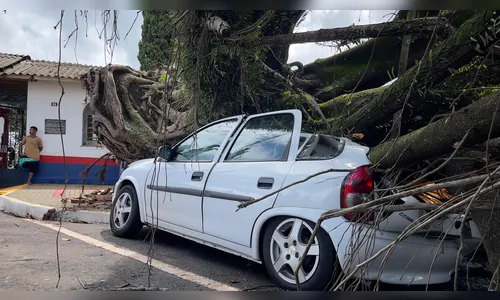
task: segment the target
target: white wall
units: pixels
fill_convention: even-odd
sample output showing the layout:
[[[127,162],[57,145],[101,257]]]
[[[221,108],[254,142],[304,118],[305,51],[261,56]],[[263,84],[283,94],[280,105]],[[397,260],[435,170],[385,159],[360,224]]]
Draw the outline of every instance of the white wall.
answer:
[[[45,119],[58,119],[58,106],[51,106],[51,102],[58,102],[61,94],[61,88],[56,80],[40,80],[28,83],[27,120],[27,132],[30,126],[35,126],[39,129],[37,135],[43,140],[44,148],[41,155],[62,156],[62,148],[60,134],[45,134]],[[80,81],[62,81],[65,90],[65,94],[61,102],[61,120],[66,120],[66,133],[64,136],[64,140],[66,156],[83,157],[93,157],[98,158],[109,151],[104,148],[96,148],[96,146],[82,146],[83,112],[85,96],[85,92]]]

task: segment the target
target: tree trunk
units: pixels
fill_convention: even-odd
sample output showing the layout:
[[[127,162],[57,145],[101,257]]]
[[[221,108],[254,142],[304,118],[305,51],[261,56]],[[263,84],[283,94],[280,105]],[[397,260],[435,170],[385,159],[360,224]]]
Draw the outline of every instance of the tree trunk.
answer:
[[[369,131],[371,135],[375,135],[380,141],[383,137],[383,133],[380,127],[398,110],[402,108],[404,103],[408,101],[408,105],[412,105],[415,100],[415,95],[420,91],[425,91],[430,83],[437,84],[450,75],[449,68],[456,69],[467,63],[478,54],[477,49],[478,43],[474,42],[470,37],[478,37],[491,28],[494,15],[492,11],[482,11],[477,13],[474,17],[467,22],[441,45],[434,49],[423,58],[421,62],[421,66],[415,66],[408,71],[392,85],[381,94],[379,98],[371,102],[349,116],[341,119],[334,120],[332,127],[337,129],[365,133]],[[408,89],[413,85],[412,91]],[[490,46],[487,42],[485,47]],[[368,114],[372,117],[367,118]]]
[[[458,97],[461,93],[462,95],[455,105],[455,109],[459,109],[470,104],[474,101],[478,100],[481,94],[488,93],[498,90],[500,79],[498,75],[500,72],[500,60],[493,58],[482,61],[483,59],[479,58],[469,64],[460,71],[447,78],[441,83],[435,86],[424,94],[416,94],[412,108],[405,110],[404,122],[402,130],[403,134],[420,128],[428,124],[437,115],[451,112],[450,103],[449,99]],[[363,90],[355,93],[349,93],[343,94],[319,105],[324,114],[330,121],[343,115],[350,115],[371,101],[379,97],[389,86],[383,86],[375,88]],[[476,81],[476,85],[481,88],[476,89],[474,88],[464,93],[464,89],[474,81]],[[365,141],[370,142],[369,133]]]
[[[350,94],[344,94],[336,97],[326,102],[319,104],[319,107],[327,118],[331,120],[340,116],[343,114],[350,114],[354,112],[374,99],[388,87],[381,87],[379,88],[369,89],[361,91],[356,93]]]
[[[163,92],[159,90],[157,95],[151,94],[151,89],[159,85],[142,74],[124,66],[112,65],[96,70],[91,70],[84,77],[84,82],[87,93],[87,100],[90,104],[94,119],[93,128],[104,146],[119,158],[129,163],[139,159],[152,157],[157,147],[162,144],[170,144],[184,136],[189,125],[188,111],[180,111],[169,109],[169,116],[165,115],[167,101],[163,101]]]
[[[378,164],[380,168],[387,169],[394,167],[399,167],[408,165],[414,162],[432,158],[444,154],[449,153],[453,151],[453,145],[461,141],[467,131],[472,130],[463,146],[473,145],[487,140],[493,118],[494,112],[498,109],[497,104],[500,103],[500,93],[497,92],[486,96],[472,104],[461,109],[450,116],[428,125],[415,131],[400,137],[394,141],[389,141],[372,148],[370,153],[370,157],[373,162]],[[500,113],[496,113],[491,133],[491,139],[500,136]]]
[[[325,102],[345,93],[349,93],[356,88],[355,92],[379,87],[397,76],[398,57],[401,50],[401,40],[396,37],[385,37],[374,39],[330,57],[316,60],[316,61],[303,67],[302,79],[309,81],[313,83],[313,87],[304,87],[304,91],[318,98],[320,102]],[[426,46],[429,40],[422,38],[414,41],[411,46],[408,62],[409,67],[413,66],[416,60],[422,58]]]
[[[475,203],[479,202],[488,203],[492,210],[476,209],[477,205],[473,204],[471,211],[471,217],[477,226],[483,238],[483,245],[486,251],[492,272],[497,283],[497,291],[500,290],[500,270],[495,275],[495,271],[500,265],[500,230],[500,215],[498,212],[500,208],[500,200],[499,189],[485,194],[480,199],[476,199]],[[452,160],[440,171],[446,176],[452,176],[462,174],[469,172],[476,171],[480,166],[469,163],[462,160]],[[449,188],[449,190],[454,196],[472,189],[477,189],[478,184],[470,186],[463,186],[455,188]],[[466,157],[477,157],[478,151],[471,149],[464,149],[460,155]]]
[[[500,270],[497,269],[500,268],[500,214],[485,210],[471,210],[471,216],[478,228],[481,234],[484,238],[483,243],[488,256],[488,260],[494,277],[493,278],[496,282],[496,291],[500,291]],[[491,203],[495,203],[493,209],[500,210],[500,201],[499,190],[489,193],[483,197],[483,201],[485,200]]]
[[[312,63],[305,66],[299,76],[306,80],[306,85],[299,85],[304,91],[318,98],[320,102],[328,101],[337,96],[350,92],[355,88],[355,92],[379,87],[397,76],[397,71],[402,43],[400,37],[379,37],[325,59],[319,59]],[[407,68],[412,67],[416,61],[421,59],[429,42],[429,38],[417,37],[411,44],[408,60]],[[453,11],[443,14],[454,27],[460,26],[473,15],[475,11]],[[417,16],[437,15],[439,11],[417,11]],[[399,12],[398,19],[406,18],[406,12]]]

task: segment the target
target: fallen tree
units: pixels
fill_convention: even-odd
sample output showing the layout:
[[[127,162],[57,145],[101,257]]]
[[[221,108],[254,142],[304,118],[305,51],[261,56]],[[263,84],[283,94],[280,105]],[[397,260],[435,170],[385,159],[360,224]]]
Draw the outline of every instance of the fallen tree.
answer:
[[[93,127],[103,144],[119,158],[128,162],[152,156],[159,144],[173,144],[198,126],[218,118],[236,114],[261,112],[289,108],[301,108],[305,120],[304,127],[326,123],[334,129],[326,132],[350,137],[356,133],[360,142],[371,147],[371,159],[377,164],[377,170],[390,177],[400,178],[386,189],[396,190],[417,179],[447,180],[441,171],[448,170],[448,176],[467,176],[459,170],[450,171],[451,162],[472,160],[471,173],[486,169],[491,173],[491,166],[498,162],[498,152],[490,152],[489,140],[500,136],[497,108],[500,101],[497,59],[493,58],[500,23],[496,11],[446,11],[427,19],[404,20],[400,18],[383,24],[356,26],[305,33],[291,33],[304,12],[278,11],[274,12],[208,11],[189,11],[176,14],[175,21],[169,21],[172,26],[171,55],[161,68],[140,73],[127,67],[113,65],[91,71],[84,77],[88,100],[94,113]],[[492,267],[497,265],[495,252],[499,249],[492,230],[484,221],[486,210],[475,205],[468,209],[469,203],[476,202],[474,194],[492,205],[498,182],[488,182],[484,171],[465,192],[468,196],[456,194],[457,207],[451,202],[427,218],[436,218],[443,209],[464,210],[479,222],[482,234],[489,236],[486,246]],[[298,62],[287,65],[289,43],[330,41],[349,44],[363,38],[372,38],[351,49],[305,66]],[[401,55],[402,40],[410,41],[407,55]],[[476,148],[475,152],[468,152],[470,157],[460,157],[463,147]],[[399,77],[392,85],[380,87],[394,77],[396,73]],[[374,205],[392,205],[378,202],[366,204],[363,209],[368,209]],[[416,224],[403,235],[411,234],[420,224]],[[491,209],[493,216],[498,220],[498,211]],[[157,62],[147,61],[148,65],[162,65]]]
[[[478,44],[477,39],[481,36],[497,30],[499,25],[492,24],[496,13],[492,11],[481,11],[476,14],[440,45],[435,49],[430,49],[417,65],[408,70],[392,85],[387,89],[374,101],[347,116],[334,120],[331,125],[341,131],[351,131],[365,133],[369,132],[372,139],[371,144],[381,141],[385,135],[380,126],[387,122],[395,113],[406,105],[412,105],[415,94],[426,90],[430,84],[437,84],[450,75],[450,69],[457,69],[465,65],[481,52],[491,46],[495,40],[484,39]]]
[[[453,152],[454,149],[467,133],[467,137],[463,146],[469,146],[478,144],[492,138],[500,137],[500,114],[497,113],[500,102],[500,93],[497,92],[486,96],[479,100],[455,112],[450,115],[417,130],[402,136],[393,141],[389,141],[379,145],[371,149],[370,156],[371,160],[381,168],[385,169],[406,166],[415,161],[429,159],[445,154]]]

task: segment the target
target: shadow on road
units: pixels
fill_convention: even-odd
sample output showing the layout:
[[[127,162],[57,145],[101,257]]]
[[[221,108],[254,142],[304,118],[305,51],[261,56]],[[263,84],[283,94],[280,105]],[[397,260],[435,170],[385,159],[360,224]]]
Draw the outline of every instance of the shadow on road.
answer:
[[[157,230],[155,234],[155,241],[153,249],[154,258],[187,271],[224,283],[242,290],[258,290],[267,291],[280,289],[274,285],[268,276],[264,266],[240,257],[161,231]],[[480,256],[469,268],[468,277],[464,263],[459,269],[459,290],[483,291],[488,289],[491,273],[483,268],[484,261],[476,262],[484,258]],[[146,255],[151,251],[151,229],[145,227],[135,239],[124,239],[113,236],[110,230],[102,230],[101,235],[104,240],[115,245]],[[116,266],[117,279],[110,279],[109,282],[120,280],[124,281],[123,274],[136,274],[138,269],[142,273],[134,275],[134,285],[147,285],[147,269],[143,263],[134,260],[135,265],[132,269],[128,266]],[[425,286],[413,286],[381,284],[378,290],[385,291],[423,291],[427,289],[431,291],[453,291],[453,282],[442,284]],[[179,287],[179,290],[197,290],[191,283],[176,283],[171,280],[165,281],[166,273],[157,270],[151,277],[153,282],[160,284],[155,286]],[[126,284],[122,281],[121,285]]]
[[[153,254],[154,258],[166,263],[182,269],[226,284],[242,290],[279,290],[271,281],[266,272],[264,266],[235,255],[230,254],[174,235],[157,229],[155,236],[155,240],[153,248]],[[135,239],[124,239],[113,236],[110,230],[103,230],[100,235],[105,241],[130,250],[146,255],[151,251],[151,237],[152,233],[151,229],[145,227]],[[144,264],[138,262],[144,269]]]

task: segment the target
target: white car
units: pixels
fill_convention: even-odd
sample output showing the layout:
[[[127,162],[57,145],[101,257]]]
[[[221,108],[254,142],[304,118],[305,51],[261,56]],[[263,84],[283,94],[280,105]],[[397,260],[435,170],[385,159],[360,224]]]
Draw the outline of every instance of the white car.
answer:
[[[358,204],[373,191],[374,181],[370,171],[369,149],[346,139],[325,135],[301,132],[302,116],[300,110],[286,110],[249,116],[242,115],[219,120],[203,127],[172,148],[160,147],[158,157],[134,162],[125,170],[116,184],[110,221],[111,232],[120,237],[134,237],[145,224],[248,259],[265,265],[270,276],[278,286],[290,290],[296,289],[294,273],[317,220],[327,210],[349,207]],[[329,219],[323,222],[298,274],[302,290],[324,290],[340,273],[349,274],[360,263],[393,241],[403,229],[425,212],[419,211],[407,211],[384,214],[377,230],[369,230],[370,219],[350,215]],[[428,234],[429,229],[408,237],[395,248],[381,271],[380,267],[384,254],[356,274],[368,281],[379,280],[385,283],[410,285],[448,283],[454,269],[458,246],[458,228],[455,223],[457,215],[452,215],[434,224],[431,232],[449,232],[445,240]],[[323,174],[274,194],[261,201],[237,211],[238,204],[268,195],[290,184],[331,168],[338,171]],[[467,237],[467,252],[479,243],[479,234],[474,224],[467,223],[472,232]],[[415,196],[398,200],[402,203],[420,201]]]

